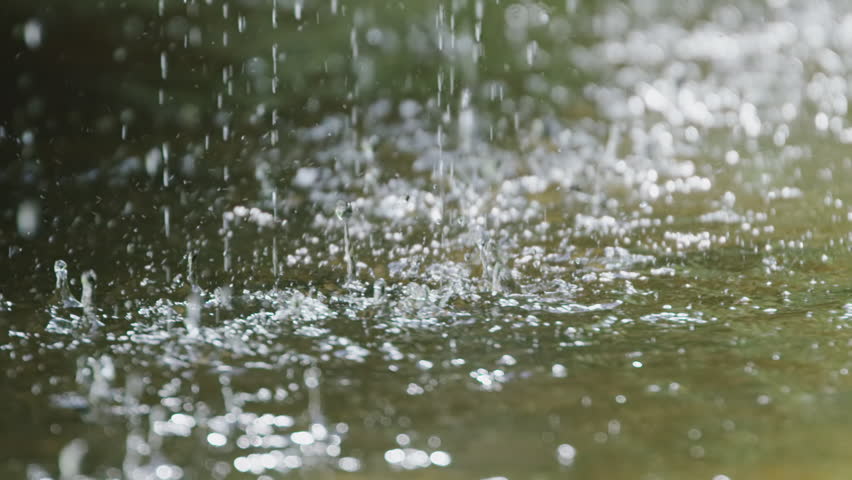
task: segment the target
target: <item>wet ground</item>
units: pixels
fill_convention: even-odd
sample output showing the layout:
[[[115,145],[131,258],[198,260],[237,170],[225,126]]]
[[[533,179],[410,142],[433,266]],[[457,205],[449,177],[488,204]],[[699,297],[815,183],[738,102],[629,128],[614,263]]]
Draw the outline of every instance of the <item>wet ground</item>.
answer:
[[[850,229],[848,71],[852,65],[852,8],[830,1],[666,2],[379,2],[275,0],[162,1],[91,5],[10,2],[0,26],[13,73],[2,78],[0,205],[0,477],[13,478],[240,479],[244,478],[579,479],[836,479],[852,474],[847,447],[852,401],[852,288],[848,285]]]

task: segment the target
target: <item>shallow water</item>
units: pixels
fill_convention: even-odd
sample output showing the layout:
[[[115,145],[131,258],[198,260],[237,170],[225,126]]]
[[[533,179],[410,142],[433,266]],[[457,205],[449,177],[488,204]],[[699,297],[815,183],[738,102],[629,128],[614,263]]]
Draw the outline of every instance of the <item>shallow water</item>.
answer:
[[[13,40],[0,47],[15,60],[14,74],[1,79],[0,153],[8,166],[1,170],[0,380],[0,472],[4,478],[376,478],[637,479],[846,478],[852,471],[847,451],[852,384],[849,225],[848,85],[852,57],[851,12],[842,2],[752,1],[709,6],[687,1],[674,10],[664,2],[508,2],[176,1],[86,7],[11,2],[0,26]],[[54,264],[65,261],[73,301],[56,289]],[[96,272],[92,302],[81,296],[81,274]]]

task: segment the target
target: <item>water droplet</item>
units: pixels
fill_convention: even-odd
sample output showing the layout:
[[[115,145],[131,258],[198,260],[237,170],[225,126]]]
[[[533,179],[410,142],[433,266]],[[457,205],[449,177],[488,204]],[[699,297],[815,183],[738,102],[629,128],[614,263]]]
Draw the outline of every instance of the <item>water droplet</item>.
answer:
[[[82,286],[81,301],[83,308],[93,307],[93,293],[95,284],[97,277],[93,270],[88,270],[81,275],[81,282]]]
[[[576,449],[572,445],[568,444],[560,444],[557,449],[557,458],[559,462],[563,465],[567,466],[573,464],[576,456]]]
[[[36,49],[41,46],[43,39],[43,28],[41,22],[36,19],[31,19],[25,23],[23,35],[25,44],[31,49]]]
[[[17,223],[18,233],[25,238],[31,238],[35,236],[38,230],[41,214],[41,210],[39,202],[35,200],[25,200],[19,204],[17,212]]]
[[[80,468],[83,458],[88,451],[88,445],[86,441],[78,438],[73,440],[66,445],[60,452],[58,460],[60,475],[61,478],[77,478],[80,474]]]
[[[201,319],[201,311],[202,307],[201,302],[201,295],[194,291],[187,299],[187,312],[184,321],[187,331],[189,337],[198,337],[200,333]]]

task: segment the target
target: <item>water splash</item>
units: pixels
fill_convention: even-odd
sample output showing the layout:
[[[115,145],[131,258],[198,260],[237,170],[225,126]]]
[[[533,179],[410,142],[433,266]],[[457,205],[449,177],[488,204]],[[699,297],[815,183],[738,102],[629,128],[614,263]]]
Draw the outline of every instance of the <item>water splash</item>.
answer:
[[[339,220],[343,223],[344,235],[344,260],[346,267],[346,283],[349,284],[355,280],[353,262],[351,252],[351,248],[349,228],[349,224],[348,222],[352,215],[353,211],[351,204],[342,200],[338,202],[335,210],[335,214]]]
[[[95,285],[97,277],[93,270],[86,270],[81,276],[82,291],[80,300],[81,306],[85,309],[93,309],[94,305],[93,298]]]
[[[67,265],[65,261],[60,259],[54,263],[54,270],[56,278],[56,285],[55,290],[63,307],[68,308],[79,308],[83,306],[71,293],[69,285]]]
[[[187,330],[187,334],[189,338],[199,338],[201,331],[201,323],[202,301],[201,296],[199,292],[194,292],[187,298],[186,307],[186,314],[184,318],[184,324]]]
[[[79,438],[71,441],[59,452],[58,465],[60,476],[60,480],[70,480],[80,478],[83,460],[89,449],[88,444],[85,440]]]

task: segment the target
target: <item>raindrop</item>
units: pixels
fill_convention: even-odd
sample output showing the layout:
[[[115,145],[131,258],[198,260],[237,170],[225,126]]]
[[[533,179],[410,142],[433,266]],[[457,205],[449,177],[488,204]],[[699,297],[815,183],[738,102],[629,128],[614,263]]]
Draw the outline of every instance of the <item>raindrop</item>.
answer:
[[[271,15],[272,23],[272,27],[276,29],[277,29],[278,25],[277,6],[277,0],[273,0],[272,5],[272,17]]]
[[[234,235],[230,227],[230,221],[234,216],[230,211],[223,215],[223,226],[221,232],[223,239],[223,268],[225,272],[230,272],[231,268],[230,239]]]
[[[164,81],[167,77],[168,73],[168,65],[166,52],[161,52],[160,59],[161,77]]]
[[[312,425],[321,426],[325,425],[324,416],[321,409],[320,386],[321,372],[318,367],[314,366],[307,369],[304,374],[304,383],[308,391],[308,411]]]
[[[146,154],[145,161],[145,169],[149,176],[154,177],[158,172],[162,162],[162,155],[160,149],[153,148]]]
[[[526,58],[528,66],[532,66],[535,60],[538,49],[538,44],[536,41],[532,41],[527,45],[526,52]]]
[[[36,235],[40,221],[41,211],[39,202],[32,200],[25,200],[19,204],[16,217],[17,221],[18,234],[25,238],[31,238]]]
[[[462,151],[468,154],[471,150],[475,125],[474,112],[470,106],[471,100],[471,95],[468,89],[462,90],[461,100],[458,123],[458,132]]]
[[[560,464],[567,466],[571,465],[574,461],[576,456],[576,449],[572,445],[568,444],[560,444],[557,449],[557,458]]]
[[[191,245],[187,244],[187,252],[185,258],[187,264],[187,268],[186,275],[187,281],[194,291],[197,287],[194,269],[195,267],[195,262],[197,258],[197,253],[192,250]]]
[[[164,227],[164,233],[166,238],[170,238],[170,209],[167,205],[166,207],[163,207]]]
[[[277,250],[277,236],[273,236],[272,243],[272,271],[273,277],[277,282],[279,275],[278,248]],[[278,225],[278,217],[277,210],[278,206],[277,199],[277,191],[273,190],[272,193],[273,217],[273,225]]]
[[[211,446],[218,447],[222,447],[226,445],[227,441],[227,437],[220,433],[216,432],[212,432],[207,435],[207,441]]]
[[[25,23],[23,34],[24,41],[30,49],[36,49],[41,46],[43,39],[43,28],[41,22],[36,19],[31,19]]]
[[[386,287],[386,282],[383,278],[379,278],[374,282],[373,291],[373,296],[374,302],[378,302],[382,300],[384,296]]]

